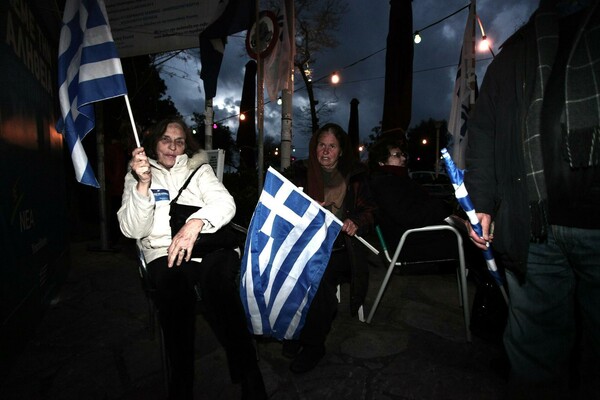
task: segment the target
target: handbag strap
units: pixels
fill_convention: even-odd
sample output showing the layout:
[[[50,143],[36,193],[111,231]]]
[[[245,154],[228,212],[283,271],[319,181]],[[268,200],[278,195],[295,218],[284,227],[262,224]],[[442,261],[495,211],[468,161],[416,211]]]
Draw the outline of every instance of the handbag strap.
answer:
[[[185,190],[190,182],[192,178],[195,174],[202,166],[206,164],[206,163],[199,165],[193,172],[192,172],[179,190],[177,196],[168,204],[176,203],[183,190]]]

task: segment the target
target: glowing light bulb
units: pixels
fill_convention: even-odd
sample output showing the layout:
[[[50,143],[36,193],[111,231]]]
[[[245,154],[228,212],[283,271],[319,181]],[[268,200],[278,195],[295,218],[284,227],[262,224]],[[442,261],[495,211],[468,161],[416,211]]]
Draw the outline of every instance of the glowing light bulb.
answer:
[[[245,114],[241,113],[239,117],[240,121],[244,121],[246,118]]]
[[[331,75],[331,79],[330,80],[333,85],[338,84],[340,81],[340,77],[338,73],[336,72],[335,72]]]
[[[422,40],[420,35],[418,31],[417,30],[414,34],[414,43],[417,44],[421,42],[421,40]]]
[[[483,36],[479,44],[479,50],[482,52],[488,51],[489,48],[491,48],[490,43],[487,37],[485,36]]]

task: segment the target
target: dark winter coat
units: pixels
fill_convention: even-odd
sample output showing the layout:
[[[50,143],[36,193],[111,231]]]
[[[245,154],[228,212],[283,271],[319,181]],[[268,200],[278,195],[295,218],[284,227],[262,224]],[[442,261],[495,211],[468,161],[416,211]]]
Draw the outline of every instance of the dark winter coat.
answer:
[[[477,101],[474,115],[469,121],[469,133],[466,160],[465,184],[477,212],[490,214],[495,224],[493,247],[497,258],[505,267],[514,271],[524,272],[527,259],[530,221],[521,134],[524,124],[525,110],[528,104],[527,100],[531,95],[536,62],[535,50],[535,38],[526,34],[527,29],[521,29],[505,45],[488,68]]]
[[[525,164],[523,152],[523,142],[526,114],[532,99],[538,61],[534,22],[535,14],[528,23],[509,38],[488,68],[481,87],[473,116],[469,121],[469,135],[466,159],[465,184],[477,211],[489,214],[495,222],[493,248],[497,259],[505,267],[523,277],[526,271],[531,226]],[[587,172],[578,173],[566,180],[552,175],[546,170],[546,184],[549,196],[562,196],[569,199],[562,202],[564,207],[554,212],[559,213],[561,221],[569,221],[569,226],[589,227],[590,219],[598,215],[597,209],[590,214],[581,202],[589,198],[590,186]],[[556,159],[547,160],[548,155],[544,155],[544,162],[561,162]]]
[[[419,184],[410,178],[403,167],[386,166],[378,168],[371,173],[370,186],[373,197],[377,205],[376,221],[383,232],[386,243],[392,252],[395,248],[406,230],[430,225],[443,224],[445,218],[451,215],[451,206],[441,199],[431,197]]]

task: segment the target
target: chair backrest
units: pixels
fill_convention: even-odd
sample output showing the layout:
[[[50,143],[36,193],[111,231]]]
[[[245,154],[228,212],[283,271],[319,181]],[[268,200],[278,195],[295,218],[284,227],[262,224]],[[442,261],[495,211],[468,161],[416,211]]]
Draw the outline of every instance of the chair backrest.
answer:
[[[225,155],[225,150],[221,149],[215,149],[213,150],[205,150],[209,155],[209,163],[215,172],[215,174],[221,183],[223,180],[224,167]],[[240,234],[247,235],[247,228],[233,222],[229,223],[233,228],[236,231]]]
[[[223,178],[224,167],[225,155],[225,150],[221,149],[216,149],[212,150],[206,150],[209,156],[209,163],[213,169],[218,179],[222,182]]]
[[[405,243],[408,239],[409,235],[421,232],[442,232],[449,231],[453,233],[450,237],[455,237],[458,244],[458,246],[451,246],[450,249],[462,248],[463,242],[460,233],[453,227],[449,225],[433,225],[423,227],[410,229],[404,232],[397,246],[391,250],[398,252],[398,253],[405,249]],[[430,253],[429,253],[421,259],[408,261],[399,256],[401,254],[394,254],[395,262],[396,265],[420,264],[424,263],[441,262],[458,261],[460,257],[460,253],[450,255],[449,251],[442,256],[432,257]],[[376,225],[375,229],[385,256],[388,262],[392,262],[392,255],[391,255],[387,244],[384,238],[383,233],[379,225]]]

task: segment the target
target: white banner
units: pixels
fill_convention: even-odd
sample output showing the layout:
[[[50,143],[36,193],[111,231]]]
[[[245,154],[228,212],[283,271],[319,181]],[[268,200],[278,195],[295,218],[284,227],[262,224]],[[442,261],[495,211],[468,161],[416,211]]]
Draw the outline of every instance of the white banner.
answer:
[[[121,58],[145,54],[152,54],[167,51],[199,47],[199,34],[216,19],[222,9],[223,5],[218,9],[219,0],[105,0],[106,7],[114,40]]]

